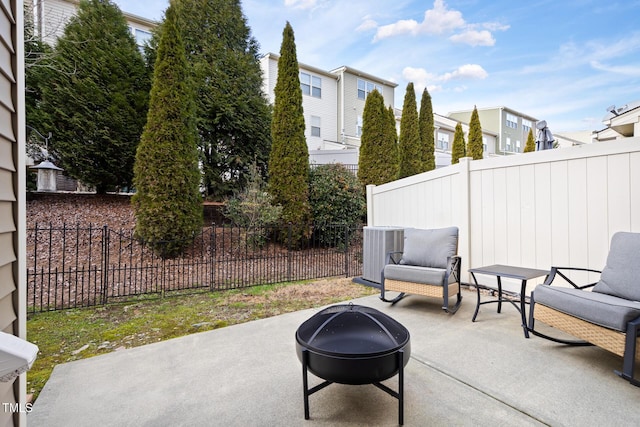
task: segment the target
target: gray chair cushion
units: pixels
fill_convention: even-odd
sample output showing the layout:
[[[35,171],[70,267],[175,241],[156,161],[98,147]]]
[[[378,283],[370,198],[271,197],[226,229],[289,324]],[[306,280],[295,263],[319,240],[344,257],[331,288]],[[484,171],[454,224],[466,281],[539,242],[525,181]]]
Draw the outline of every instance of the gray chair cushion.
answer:
[[[385,280],[393,280],[434,285],[442,285],[445,277],[446,271],[445,269],[403,265],[388,264],[384,268],[384,276]]]
[[[594,292],[616,296],[634,301],[640,301],[640,233],[621,232],[617,232],[612,237],[610,249],[607,259],[606,265],[602,272],[600,280],[593,289]]]
[[[447,268],[447,258],[457,254],[458,234],[458,227],[449,227],[439,229],[423,229],[409,228],[404,230],[404,242],[402,259],[399,264],[435,268]]]
[[[605,294],[571,288],[557,287],[546,285],[538,285],[533,292],[535,303],[539,303],[578,318],[607,328],[625,332],[628,322],[640,316],[640,302],[635,302]]]

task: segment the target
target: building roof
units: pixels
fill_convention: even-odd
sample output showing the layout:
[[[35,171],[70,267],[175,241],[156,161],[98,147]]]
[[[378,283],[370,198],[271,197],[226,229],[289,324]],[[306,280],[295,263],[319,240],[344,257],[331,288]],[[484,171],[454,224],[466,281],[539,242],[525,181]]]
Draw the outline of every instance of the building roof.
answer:
[[[506,106],[499,106],[495,107],[490,107],[478,108],[476,107],[478,111],[499,110],[504,110],[506,111],[535,122],[539,121],[539,119],[527,114],[518,111]],[[462,110],[449,112],[447,115],[449,116],[453,114],[460,113],[469,113],[473,111],[473,109],[466,110]]]
[[[335,80],[339,79],[337,75],[322,69],[309,65],[298,62],[299,68],[311,71],[317,74],[320,74]],[[270,52],[269,52],[261,56],[260,60],[267,58],[272,59],[278,62],[280,55]]]
[[[332,73],[347,73],[351,74],[371,80],[385,85],[394,88],[398,86],[398,83],[387,80],[373,75],[356,69],[348,66],[342,66],[330,71]]]

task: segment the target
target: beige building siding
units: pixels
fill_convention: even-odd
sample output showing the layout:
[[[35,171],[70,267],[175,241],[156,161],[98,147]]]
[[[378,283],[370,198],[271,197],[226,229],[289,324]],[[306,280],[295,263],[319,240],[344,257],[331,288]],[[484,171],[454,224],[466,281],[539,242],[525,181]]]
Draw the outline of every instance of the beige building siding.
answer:
[[[34,5],[34,24],[38,33],[47,44],[54,45],[57,39],[63,34],[65,26],[68,22],[76,13],[76,8],[79,1],[55,0],[32,0]]]
[[[0,330],[26,339],[25,239],[26,219],[25,185],[24,106],[23,26],[23,0],[0,0]],[[0,382],[0,402],[13,404],[20,403],[24,409],[26,395],[26,380],[24,374],[12,382]],[[12,414],[10,411],[0,410],[0,426],[26,425],[26,415],[22,412]]]
[[[65,27],[70,19],[76,15],[79,0],[29,0],[32,5],[32,12],[34,15],[34,25],[36,29],[36,33],[47,43],[53,46],[58,38],[63,35]],[[124,13],[124,14],[133,36],[136,37],[136,30],[142,30],[150,34],[157,24],[155,22],[135,15]]]

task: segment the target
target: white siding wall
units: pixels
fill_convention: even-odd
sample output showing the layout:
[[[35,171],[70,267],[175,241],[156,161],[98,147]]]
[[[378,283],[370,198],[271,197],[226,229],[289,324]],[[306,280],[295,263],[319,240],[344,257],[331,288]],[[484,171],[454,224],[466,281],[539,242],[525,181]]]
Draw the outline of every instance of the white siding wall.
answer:
[[[36,18],[36,24],[44,41],[50,45],[54,45],[56,41],[63,33],[66,25],[70,18],[76,15],[77,1],[51,0],[38,0],[37,3],[41,5]]]
[[[23,35],[23,0],[12,1],[0,0],[0,331],[26,338],[26,292],[25,231],[26,227],[25,194],[24,94]],[[0,402],[10,404],[18,403],[24,408],[26,397],[26,375],[21,375],[17,380],[8,382],[0,382]],[[0,426],[23,425],[27,422],[24,412],[13,414],[5,408],[0,408]]]
[[[309,95],[303,95],[303,108],[305,123],[305,135],[309,151],[324,149],[324,141],[339,142],[339,138],[337,118],[337,82],[335,78],[313,72],[302,67],[301,66],[300,71],[322,79],[322,89],[321,98],[317,98]],[[311,136],[311,116],[316,116],[321,118],[321,137],[315,137]]]
[[[585,267],[600,269],[604,266],[611,236],[617,231],[640,231],[640,137],[602,144],[586,145],[506,157],[496,157],[475,161],[464,159],[460,164],[440,169],[379,186],[370,186],[367,190],[368,226],[403,226],[433,228],[455,225],[460,228],[460,253],[463,257],[464,277],[468,268],[499,263],[546,269],[553,265]]]
[[[309,151],[316,150],[324,148],[324,141],[339,141],[337,106],[338,103],[337,96],[338,87],[336,79],[332,76],[328,76],[305,68],[301,66],[300,71],[322,78],[322,98],[316,98],[311,96],[303,95],[303,111],[305,122],[305,134]],[[275,101],[275,86],[277,82],[278,68],[277,59],[270,55],[266,55],[260,60],[260,64],[263,75],[263,83],[262,87],[263,91],[267,96],[269,103],[273,104]],[[321,138],[312,137],[310,128],[311,124],[311,116],[316,116],[321,118]]]

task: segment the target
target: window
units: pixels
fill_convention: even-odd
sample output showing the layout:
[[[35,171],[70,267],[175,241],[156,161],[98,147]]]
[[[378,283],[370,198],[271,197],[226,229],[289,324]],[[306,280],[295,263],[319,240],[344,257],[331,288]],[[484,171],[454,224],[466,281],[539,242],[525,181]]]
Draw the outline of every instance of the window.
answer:
[[[520,140],[516,140],[516,152],[520,152],[521,150],[521,144]]]
[[[517,129],[517,124],[518,118],[515,116],[511,114],[507,113],[506,116],[506,126],[515,129]]]
[[[316,137],[320,137],[321,135],[321,118],[316,116],[311,116],[311,136]]]
[[[522,126],[525,133],[528,133],[530,129],[531,131],[532,126],[532,122],[528,120],[524,119],[522,119]]]
[[[309,95],[317,98],[321,98],[321,78],[311,75],[307,73],[300,72],[299,75],[302,93],[305,95]]]
[[[363,122],[362,116],[358,116],[357,119],[356,127],[357,127],[356,134],[359,138],[362,134],[362,130]]]
[[[507,136],[506,141],[505,151],[512,151],[511,140],[511,138]]]
[[[144,53],[144,46],[148,44],[152,38],[152,34],[150,32],[138,29],[134,29],[134,34],[136,43],[141,53]]]
[[[357,95],[358,99],[365,100],[367,95],[375,89],[381,94],[383,94],[383,89],[381,85],[375,84],[366,80],[358,79],[357,82]]]
[[[436,146],[436,148],[447,151],[449,147],[449,134],[439,132],[438,135]]]

